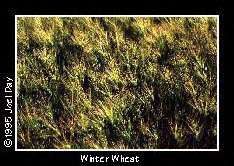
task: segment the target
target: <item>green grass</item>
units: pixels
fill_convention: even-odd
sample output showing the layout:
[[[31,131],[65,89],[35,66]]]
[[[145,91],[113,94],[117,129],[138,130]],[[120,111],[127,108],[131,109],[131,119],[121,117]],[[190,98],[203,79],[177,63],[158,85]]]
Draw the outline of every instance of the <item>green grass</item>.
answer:
[[[216,84],[217,66],[216,62],[217,54],[217,18],[125,18],[17,18],[17,25],[17,91],[18,129],[17,134],[18,148],[52,148],[79,149],[83,148],[120,149],[145,148],[149,149],[178,148],[217,148],[217,97]]]

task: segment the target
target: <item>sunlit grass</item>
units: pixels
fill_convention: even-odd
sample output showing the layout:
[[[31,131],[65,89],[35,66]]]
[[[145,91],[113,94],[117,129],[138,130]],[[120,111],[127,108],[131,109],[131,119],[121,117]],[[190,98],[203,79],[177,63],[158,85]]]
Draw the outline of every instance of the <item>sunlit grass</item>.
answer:
[[[217,36],[216,18],[88,18],[17,18],[17,72],[18,128],[17,135],[19,148],[58,148],[65,149],[98,148],[104,149],[115,148],[119,149],[144,148],[150,149],[171,148],[216,148],[217,124],[216,78]]]

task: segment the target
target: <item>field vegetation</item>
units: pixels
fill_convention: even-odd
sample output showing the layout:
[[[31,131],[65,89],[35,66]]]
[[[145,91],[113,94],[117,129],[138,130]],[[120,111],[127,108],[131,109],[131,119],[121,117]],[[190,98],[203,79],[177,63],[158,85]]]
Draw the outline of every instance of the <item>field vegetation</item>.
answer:
[[[217,19],[211,17],[207,18],[193,17],[188,18],[166,17],[151,18],[137,17],[119,17],[115,18],[105,17],[88,17],[84,18],[52,17],[22,17],[17,19],[17,115],[17,124],[18,128],[17,135],[18,148],[39,149],[49,148],[70,149],[142,149],[217,148]]]

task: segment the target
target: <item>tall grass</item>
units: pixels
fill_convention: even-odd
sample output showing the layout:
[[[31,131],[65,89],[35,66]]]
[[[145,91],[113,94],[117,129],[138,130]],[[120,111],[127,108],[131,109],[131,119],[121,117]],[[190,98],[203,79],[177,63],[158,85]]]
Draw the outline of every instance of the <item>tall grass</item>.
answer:
[[[17,18],[17,82],[18,118],[17,122],[18,128],[17,134],[18,148],[64,148],[68,149],[93,148],[115,148],[120,149],[143,148],[216,148],[217,126],[217,101],[216,82],[217,35],[216,18],[132,18],[128,17],[122,18],[40,18]]]

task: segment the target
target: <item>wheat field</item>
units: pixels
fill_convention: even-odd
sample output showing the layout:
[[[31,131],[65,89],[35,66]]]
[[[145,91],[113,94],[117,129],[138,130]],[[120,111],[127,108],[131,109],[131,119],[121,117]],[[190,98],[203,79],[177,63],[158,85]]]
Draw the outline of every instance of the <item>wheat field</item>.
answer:
[[[17,140],[18,148],[27,149],[205,149],[217,148],[217,18],[213,17],[17,17],[17,24],[17,127]]]

